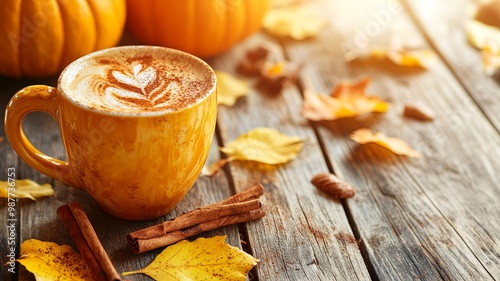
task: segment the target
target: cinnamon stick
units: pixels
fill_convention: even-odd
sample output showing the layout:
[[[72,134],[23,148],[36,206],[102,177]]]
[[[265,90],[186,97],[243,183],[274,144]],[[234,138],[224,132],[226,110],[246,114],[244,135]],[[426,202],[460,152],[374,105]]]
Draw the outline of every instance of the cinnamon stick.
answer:
[[[208,205],[203,208],[205,208],[210,207],[216,205],[220,205],[233,203],[247,201],[252,199],[256,199],[263,195],[264,190],[262,185],[260,183],[248,189],[235,194],[231,196],[226,199],[213,204]]]
[[[183,229],[173,231],[165,234],[165,235],[148,239],[130,239],[130,235],[127,238],[129,245],[135,254],[143,253],[155,249],[173,244],[177,242],[204,232],[213,230],[215,229],[233,224],[251,221],[265,216],[265,211],[261,209],[233,215],[224,216],[220,218],[202,223]]]
[[[263,193],[263,186],[259,184],[251,188],[236,194],[222,201],[199,208],[184,214],[170,221],[130,233],[127,237],[128,243],[134,253],[138,254],[175,243],[181,240],[191,237],[200,233],[216,229],[228,225],[245,222],[262,218],[265,214],[258,199]]]
[[[78,202],[74,202],[62,206],[57,209],[57,213],[62,222],[72,238],[78,250],[86,262],[91,271],[95,280],[104,281],[118,281],[122,280],[120,276],[114,267],[98,238],[89,220],[81,206]]]
[[[223,216],[233,215],[235,214],[247,212],[257,209],[261,207],[259,200],[255,199],[244,202],[239,202],[225,205],[206,207],[194,210],[178,217],[173,220],[169,221],[134,232],[130,233],[129,237],[134,240],[141,239],[149,239],[163,236],[170,232],[177,230],[182,229],[205,222],[213,220]]]

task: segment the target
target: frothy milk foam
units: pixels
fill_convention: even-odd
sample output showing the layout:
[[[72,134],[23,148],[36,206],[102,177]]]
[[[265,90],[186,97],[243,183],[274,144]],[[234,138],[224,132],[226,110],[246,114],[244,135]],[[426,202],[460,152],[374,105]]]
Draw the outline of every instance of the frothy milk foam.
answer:
[[[106,112],[136,114],[163,111],[175,111],[196,103],[210,94],[211,90],[215,87],[215,79],[207,64],[184,53],[159,47],[142,47],[111,49],[100,51],[77,60],[68,67],[61,76],[61,84],[64,94],[77,103]]]

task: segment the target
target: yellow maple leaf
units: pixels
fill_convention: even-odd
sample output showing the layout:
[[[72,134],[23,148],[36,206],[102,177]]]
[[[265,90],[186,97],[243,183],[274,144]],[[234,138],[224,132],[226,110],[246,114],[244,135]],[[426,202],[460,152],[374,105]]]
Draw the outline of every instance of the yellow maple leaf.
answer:
[[[302,147],[303,141],[297,137],[292,137],[282,134],[277,129],[259,127],[251,130],[246,133],[241,135],[235,140],[229,143],[224,147],[219,149],[234,160],[249,160],[271,165],[282,164],[287,162],[295,158]]]
[[[317,35],[321,29],[326,24],[326,20],[318,14],[315,10],[302,6],[294,7],[296,6],[288,6],[280,8],[271,8],[263,19],[263,28],[272,35],[282,37],[290,37],[297,40],[302,40]]]
[[[492,46],[491,47],[489,43],[487,43],[481,53],[482,57],[483,71],[488,75],[493,75],[497,69],[500,69],[500,45],[496,46],[497,47]]]
[[[351,139],[359,143],[359,144],[374,143],[388,149],[394,153],[399,155],[403,155],[411,157],[420,158],[422,155],[416,151],[409,145],[404,141],[398,138],[387,137],[383,133],[377,132],[373,132],[367,128],[361,128],[352,133],[350,136]]]
[[[432,50],[427,48],[417,49],[407,49],[373,48],[369,48],[365,49],[354,49],[349,51],[344,55],[345,59],[349,62],[358,59],[367,59],[371,58],[378,59],[387,59],[397,65],[407,67],[416,67],[429,68],[437,60],[437,56]]]
[[[40,185],[32,180],[26,179],[20,179],[13,181],[0,181],[0,197],[7,198],[28,198],[35,201],[38,197],[50,196],[54,195],[54,191],[51,185],[47,183]]]
[[[490,25],[481,22],[477,20],[469,20],[465,27],[468,40],[470,44],[477,48],[481,50],[482,64],[484,72],[488,75],[493,75],[496,70],[500,68],[500,28]]]
[[[416,67],[429,68],[433,63],[437,61],[437,57],[434,51],[427,48],[422,49],[389,51],[388,50],[387,56],[394,64],[407,67]]]
[[[302,108],[302,115],[306,118],[313,121],[317,121],[334,120],[342,118],[352,117],[372,112],[382,113],[388,110],[390,104],[377,97],[365,95],[367,87],[370,82],[370,78],[365,78],[353,83],[347,82],[342,82],[337,85],[329,97],[320,93],[314,93],[306,86],[304,93],[304,100]]]
[[[477,48],[481,50],[485,48],[487,44],[493,45],[500,46],[500,28],[494,26],[488,25],[476,20],[470,20],[465,24],[465,29],[468,40],[470,44]]]
[[[217,87],[218,94],[217,100],[218,104],[230,106],[234,105],[238,98],[245,96],[249,94],[250,89],[248,85],[245,81],[238,79],[234,77],[228,73],[223,71],[215,71],[217,78],[217,82],[218,86]]]
[[[233,158],[235,157],[229,157],[231,158],[226,158],[220,159],[211,164],[207,166],[204,166],[201,172],[202,175],[209,176],[213,176],[217,174],[220,169],[224,167],[227,163],[235,159]]]
[[[226,236],[217,236],[210,238],[199,238],[192,242],[185,240],[168,247],[159,254],[151,264],[140,270],[122,273],[123,276],[142,273],[149,276],[156,280],[246,280],[246,276],[249,270],[257,264],[258,260],[237,248],[229,245],[225,243]]]
[[[34,274],[37,281],[62,280],[72,280],[70,281],[86,280],[93,281],[92,274],[85,261],[80,255],[69,246],[65,245],[60,246],[55,243],[42,241],[34,239],[24,241],[21,245],[21,255],[16,261],[25,266],[27,270]]]

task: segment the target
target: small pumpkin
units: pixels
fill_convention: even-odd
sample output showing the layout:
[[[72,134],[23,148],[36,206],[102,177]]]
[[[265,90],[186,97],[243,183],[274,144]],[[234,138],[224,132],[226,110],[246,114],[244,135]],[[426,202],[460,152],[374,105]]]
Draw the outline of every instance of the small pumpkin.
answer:
[[[127,0],[127,28],[134,37],[143,43],[147,44],[164,46],[181,50],[203,58],[213,56],[222,52],[260,28],[262,19],[268,8],[271,0],[181,0],[171,1],[149,0]]]
[[[96,50],[114,46],[118,43],[122,34],[126,18],[126,0],[0,0],[0,57],[0,75],[15,77],[45,77],[57,74],[68,64],[79,57]]]

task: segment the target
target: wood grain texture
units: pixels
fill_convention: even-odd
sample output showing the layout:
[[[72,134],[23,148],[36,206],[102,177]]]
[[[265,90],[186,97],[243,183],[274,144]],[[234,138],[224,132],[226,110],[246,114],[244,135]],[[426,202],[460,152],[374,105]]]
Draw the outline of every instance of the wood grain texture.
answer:
[[[452,73],[458,77],[458,79],[491,122],[500,130],[500,99],[498,98],[500,94],[500,71],[497,71],[493,76],[489,77],[482,71],[481,55],[481,51],[477,49],[468,43],[465,25],[473,16],[474,10],[481,1],[465,0],[454,1],[448,0],[438,2],[425,0],[426,1],[419,1],[407,0],[406,2],[417,23],[423,30],[431,43],[449,66]]]
[[[309,126],[308,122],[299,115],[301,102],[300,94],[295,86],[291,85],[281,93],[265,93],[253,87],[249,96],[242,98],[232,107],[219,106],[218,122],[224,144],[228,143],[249,130],[258,127],[269,127],[277,129],[285,134],[302,138],[306,143],[296,159],[286,164],[273,167],[249,162],[233,162],[228,164],[236,190],[241,190],[255,182],[260,182],[265,186],[264,204],[267,214],[262,220],[247,224],[250,246],[255,257],[261,259],[256,271],[258,280],[328,280],[332,278],[340,280],[369,280],[369,275],[341,204],[339,200],[333,200],[318,191],[310,182],[313,175],[328,170],[313,130]],[[256,81],[243,77],[235,72],[236,65],[244,56],[246,51],[257,46],[263,42],[273,42],[269,37],[257,34],[226,54],[210,62],[214,69],[226,71],[255,85]],[[280,46],[274,45],[272,56],[276,59],[283,59]]]
[[[370,17],[387,7],[383,1],[372,1],[380,4],[368,7],[361,21],[345,25],[351,19],[345,18],[359,10],[339,10],[331,16],[330,28],[326,29],[314,40],[286,44],[285,49],[290,59],[307,62],[300,78],[312,80],[314,90],[329,93],[334,85],[340,81],[369,76],[373,78],[370,93],[392,102],[392,109],[386,113],[317,124],[321,140],[337,174],[351,182],[358,188],[358,193],[347,204],[377,277],[383,280],[433,280],[438,279],[489,280],[498,278],[499,258],[498,235],[499,225],[491,221],[498,221],[500,196],[497,182],[499,178],[494,171],[500,168],[498,161],[500,154],[498,133],[444,63],[440,62],[428,70],[414,70],[397,67],[386,62],[368,60],[347,64],[342,58],[347,42],[353,42],[356,28],[365,26],[376,19]],[[359,146],[349,139],[349,134],[360,127],[369,127],[383,132],[387,135],[404,139],[424,155],[424,159],[410,159],[395,156],[381,148],[371,145]],[[402,104],[412,101],[420,101],[431,106],[439,115],[432,123],[424,123],[402,117]],[[384,42],[394,26],[404,24],[407,32],[422,37],[405,12],[393,15],[392,19],[370,40],[379,44]],[[330,12],[342,5],[336,1],[331,3]]]
[[[217,132],[207,163],[211,164],[221,158],[218,148],[254,127],[270,127],[306,141],[297,158],[285,165],[271,166],[239,161],[231,162],[214,177],[201,176],[186,197],[171,214],[159,219],[140,222],[117,219],[103,212],[86,192],[63,185],[35,171],[18,158],[6,139],[0,142],[0,180],[6,180],[8,167],[16,167],[16,178],[29,178],[41,183],[52,182],[56,195],[35,202],[22,200],[18,206],[20,242],[32,238],[75,246],[55,214],[58,206],[77,200],[81,203],[118,272],[145,268],[162,249],[135,256],[128,247],[125,238],[129,232],[159,223],[198,207],[219,201],[258,182],[264,184],[265,192],[261,200],[267,215],[262,219],[205,233],[198,236],[227,235],[227,243],[245,250],[260,260],[249,276],[255,280],[500,280],[500,174],[500,116],[500,84],[498,75],[489,78],[482,73],[479,53],[466,42],[463,26],[467,6],[472,0],[418,1],[408,0],[402,5],[390,0],[318,0],[305,2],[329,22],[317,37],[301,41],[273,38],[263,32],[257,33],[225,53],[207,61],[217,70],[224,70],[252,84],[251,95],[239,99],[233,107],[219,106]],[[368,76],[373,79],[368,92],[392,103],[385,114],[372,114],[329,122],[309,122],[300,115],[303,87],[310,86],[314,91],[328,94],[339,81],[353,81]],[[282,93],[267,94],[256,86],[257,80],[238,74],[234,67],[249,49],[265,43],[272,47],[272,59],[287,59],[302,65],[298,84],[288,85]],[[427,69],[399,67],[385,60],[357,60],[348,64],[343,58],[346,50],[371,46],[386,47],[395,31],[432,49],[439,55],[436,63]],[[33,144],[49,155],[64,159],[65,155],[56,123],[47,115],[36,113],[25,119],[24,127]],[[357,145],[348,135],[363,126],[405,140],[424,156],[420,159],[397,156],[375,145]],[[353,185],[358,192],[348,200],[333,200],[315,188],[309,181],[316,173],[332,172]],[[55,85],[55,79],[34,81],[0,78],[0,104],[2,112],[11,96],[22,87],[35,84]],[[403,116],[404,103],[423,102],[437,113],[432,122],[421,122]],[[34,280],[33,276],[21,267],[19,276],[7,274],[6,267],[1,267],[0,280]],[[3,230],[0,234],[0,252],[4,253],[8,233]],[[3,226],[7,206],[5,201],[0,201],[0,215]],[[153,280],[146,276],[132,275],[129,280]],[[122,44],[137,44],[125,34]],[[0,137],[6,137],[2,128]]]

